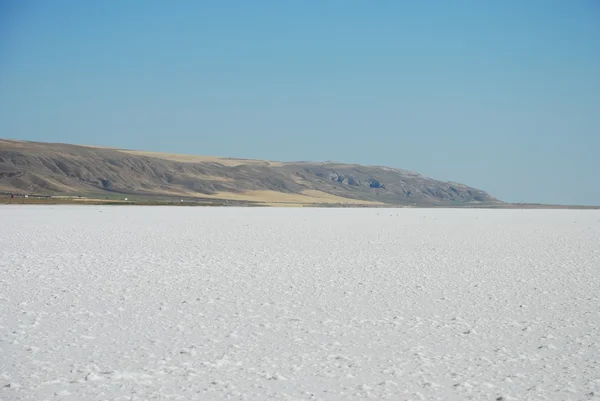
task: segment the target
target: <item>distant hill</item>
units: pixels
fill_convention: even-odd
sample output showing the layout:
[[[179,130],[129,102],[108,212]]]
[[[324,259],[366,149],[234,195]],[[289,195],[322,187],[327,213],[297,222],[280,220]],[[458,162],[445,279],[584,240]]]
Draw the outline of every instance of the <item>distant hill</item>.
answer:
[[[481,190],[456,183],[438,181],[410,171],[390,168],[325,162],[277,162],[161,153],[60,144],[5,140],[0,140],[0,193],[29,193],[53,195],[77,195],[97,197],[120,195],[155,197],[178,197],[246,201],[270,204],[325,204],[358,203],[368,205],[410,205],[425,206],[501,204],[498,200]]]

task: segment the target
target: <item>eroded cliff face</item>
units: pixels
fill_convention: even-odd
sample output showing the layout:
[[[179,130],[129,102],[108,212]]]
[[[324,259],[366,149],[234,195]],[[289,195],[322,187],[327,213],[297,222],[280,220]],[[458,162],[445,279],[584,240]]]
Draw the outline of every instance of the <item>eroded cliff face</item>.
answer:
[[[226,200],[229,194],[234,194],[238,199],[251,192],[254,200],[263,193],[267,202],[271,193],[296,194],[306,196],[317,192],[342,199],[368,201],[394,205],[433,205],[483,203],[500,203],[486,192],[465,185],[434,180],[410,171],[389,168],[332,163],[286,163],[153,153],[69,145],[0,140],[0,191],[53,194],[89,194],[114,193],[148,195],[201,197],[206,196],[221,196]]]

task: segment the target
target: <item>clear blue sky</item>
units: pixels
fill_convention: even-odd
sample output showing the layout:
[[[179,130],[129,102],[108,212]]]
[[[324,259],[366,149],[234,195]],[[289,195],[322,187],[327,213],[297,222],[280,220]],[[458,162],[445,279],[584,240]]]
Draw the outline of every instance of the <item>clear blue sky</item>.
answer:
[[[503,200],[577,204],[600,204],[600,4],[597,0],[383,1],[188,1],[114,0],[93,1],[1,0],[0,5],[0,137],[42,141],[76,143],[173,152],[282,160],[327,160],[408,168],[438,179],[458,181],[486,190]]]

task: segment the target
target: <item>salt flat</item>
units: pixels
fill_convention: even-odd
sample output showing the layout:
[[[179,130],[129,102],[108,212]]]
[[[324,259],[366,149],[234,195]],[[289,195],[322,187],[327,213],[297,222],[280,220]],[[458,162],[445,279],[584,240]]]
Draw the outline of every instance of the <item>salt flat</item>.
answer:
[[[297,209],[55,206],[2,206],[0,214],[0,400],[218,400],[222,399],[277,400],[584,400],[600,398],[600,211],[560,210]]]

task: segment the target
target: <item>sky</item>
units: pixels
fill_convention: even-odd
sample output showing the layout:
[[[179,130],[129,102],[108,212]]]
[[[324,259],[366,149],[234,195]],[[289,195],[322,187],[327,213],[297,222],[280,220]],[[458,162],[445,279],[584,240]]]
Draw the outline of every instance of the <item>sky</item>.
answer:
[[[53,0],[1,0],[0,5],[0,138],[94,145],[168,152],[292,161],[338,161],[409,169],[443,181],[456,181],[485,190],[503,201],[600,205],[600,3],[596,0],[382,1],[255,1]]]

